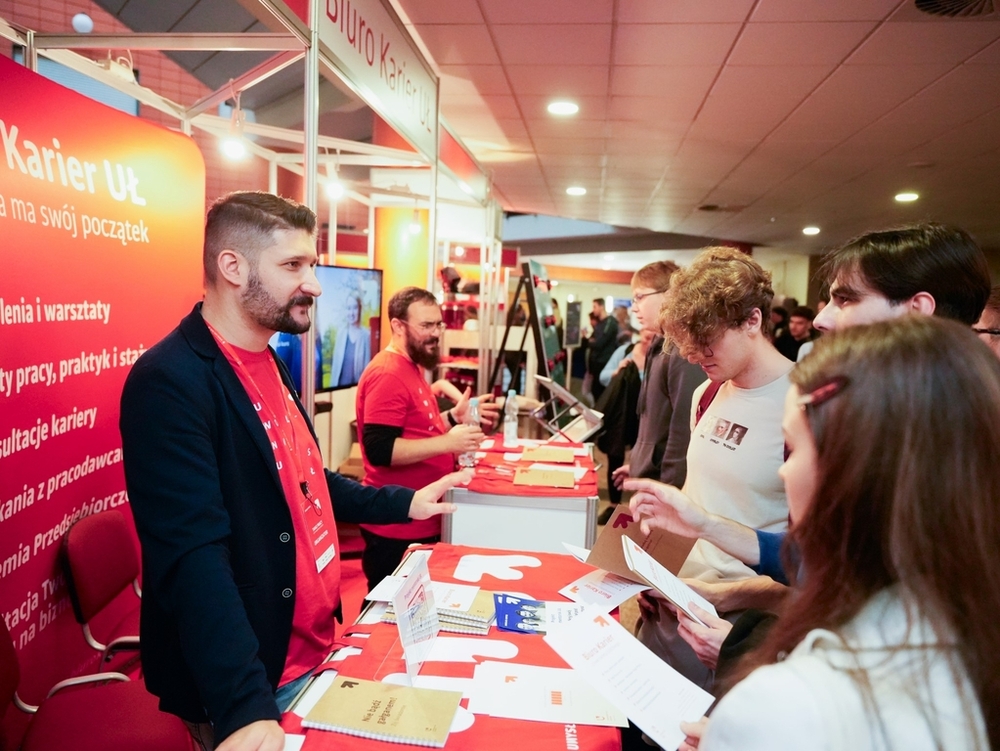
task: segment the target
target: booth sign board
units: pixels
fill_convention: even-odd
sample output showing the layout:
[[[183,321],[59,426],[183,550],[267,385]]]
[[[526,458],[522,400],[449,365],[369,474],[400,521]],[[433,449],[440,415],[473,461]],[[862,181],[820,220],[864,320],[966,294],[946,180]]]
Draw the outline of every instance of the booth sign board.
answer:
[[[388,3],[381,0],[323,0],[318,21],[319,40],[330,53],[334,63],[347,80],[376,112],[394,127],[428,158],[436,160],[438,144],[437,125],[438,108],[437,93],[437,78],[428,66]]]

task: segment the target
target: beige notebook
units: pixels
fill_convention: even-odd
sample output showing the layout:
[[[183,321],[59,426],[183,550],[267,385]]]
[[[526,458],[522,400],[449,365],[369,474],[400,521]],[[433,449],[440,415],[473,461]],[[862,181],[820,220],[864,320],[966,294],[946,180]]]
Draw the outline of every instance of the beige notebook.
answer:
[[[462,696],[461,692],[422,689],[339,676],[302,721],[304,727],[332,731],[382,741],[443,748]]]

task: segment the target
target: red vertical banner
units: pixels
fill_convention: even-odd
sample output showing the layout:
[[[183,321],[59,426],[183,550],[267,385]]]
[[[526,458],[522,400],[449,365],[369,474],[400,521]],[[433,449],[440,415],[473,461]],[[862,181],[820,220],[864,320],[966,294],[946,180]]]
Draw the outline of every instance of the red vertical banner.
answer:
[[[120,392],[126,375],[139,354],[164,336],[200,297],[205,171],[202,156],[191,139],[105,107],[0,57],[0,284],[0,610],[17,647],[22,665],[22,689],[29,693],[67,669],[82,668],[93,659],[75,623],[58,561],[61,540],[72,522],[84,515],[118,507],[131,522],[125,490],[118,425]]]

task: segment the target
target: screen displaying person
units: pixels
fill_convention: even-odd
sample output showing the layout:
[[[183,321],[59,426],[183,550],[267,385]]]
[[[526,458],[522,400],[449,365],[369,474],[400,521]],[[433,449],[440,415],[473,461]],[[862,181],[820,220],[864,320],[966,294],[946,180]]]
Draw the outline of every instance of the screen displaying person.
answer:
[[[330,373],[331,386],[351,386],[357,384],[361,374],[371,358],[370,333],[367,329],[361,327],[363,304],[360,294],[352,291],[345,302],[345,317],[343,322],[336,330]]]

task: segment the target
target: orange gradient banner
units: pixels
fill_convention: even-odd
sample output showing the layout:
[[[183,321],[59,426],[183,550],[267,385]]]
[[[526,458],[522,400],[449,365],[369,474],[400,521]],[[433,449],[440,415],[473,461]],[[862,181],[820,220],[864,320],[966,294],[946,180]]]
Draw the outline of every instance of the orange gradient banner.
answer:
[[[23,697],[37,702],[39,690],[69,670],[86,669],[97,654],[86,647],[72,613],[58,559],[61,539],[76,518],[115,507],[131,522],[122,469],[118,424],[120,391],[128,371],[140,353],[162,338],[200,297],[205,171],[201,154],[191,139],[106,107],[47,80],[1,57],[0,138],[0,417],[0,608],[21,657]]]

